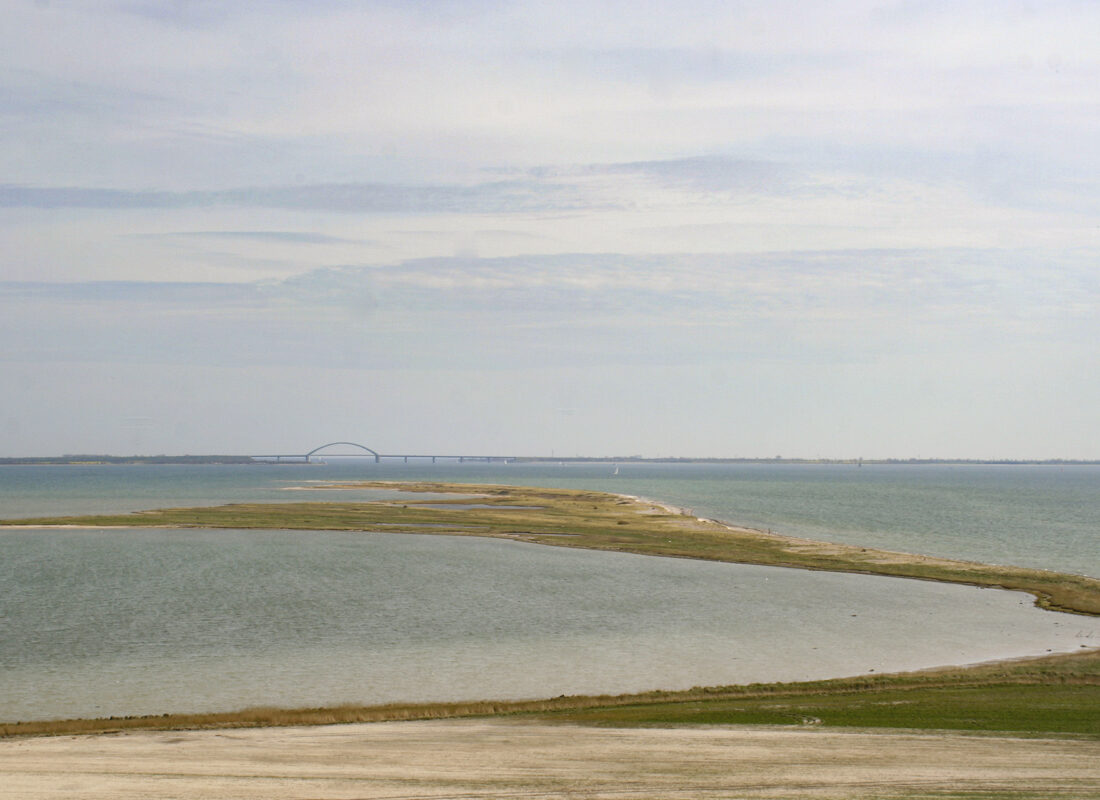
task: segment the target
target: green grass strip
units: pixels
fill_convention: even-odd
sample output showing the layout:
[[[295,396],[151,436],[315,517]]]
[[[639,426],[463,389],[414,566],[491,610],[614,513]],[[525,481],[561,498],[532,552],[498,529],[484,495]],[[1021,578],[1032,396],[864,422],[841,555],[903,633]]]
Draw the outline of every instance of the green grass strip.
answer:
[[[527,701],[489,701],[291,709],[255,708],[223,713],[136,716],[0,724],[0,737],[117,732],[127,730],[217,729],[503,716],[529,717],[551,722],[628,727],[723,724],[820,725],[831,727],[878,727],[1003,732],[1025,735],[1068,735],[1100,738],[1100,649],[1072,654],[957,668],[807,682],[697,688],[683,691],[659,691],[611,696],[569,696]]]

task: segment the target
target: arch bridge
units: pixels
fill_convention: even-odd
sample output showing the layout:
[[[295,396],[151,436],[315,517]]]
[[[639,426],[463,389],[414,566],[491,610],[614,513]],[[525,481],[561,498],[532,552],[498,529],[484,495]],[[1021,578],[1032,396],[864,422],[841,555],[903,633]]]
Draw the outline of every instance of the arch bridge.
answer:
[[[341,446],[353,447],[372,457],[375,463],[379,463],[383,459],[401,459],[408,463],[410,459],[417,460],[429,460],[433,463],[440,459],[463,461],[503,462],[508,463],[516,460],[516,456],[470,455],[451,455],[414,453],[384,454],[359,443],[347,441],[335,441],[316,447],[304,454],[271,454],[250,456],[253,460],[274,463],[310,463],[313,456],[330,447]],[[359,453],[333,453],[327,457],[364,457]]]
[[[355,447],[368,453],[373,456],[376,463],[380,462],[381,457],[379,453],[372,449],[363,445],[357,443],[345,441],[338,441],[329,443],[315,448],[304,455],[305,460],[308,464],[311,456],[327,448],[340,445]]]

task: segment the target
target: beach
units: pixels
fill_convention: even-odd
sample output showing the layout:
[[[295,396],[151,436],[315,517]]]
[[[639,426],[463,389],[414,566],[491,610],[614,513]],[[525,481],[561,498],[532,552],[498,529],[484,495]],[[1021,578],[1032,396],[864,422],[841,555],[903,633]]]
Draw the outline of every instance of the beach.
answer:
[[[813,727],[783,728],[761,726],[627,729],[566,726],[501,720],[411,722],[245,730],[124,733],[110,736],[71,736],[0,741],[0,782],[10,797],[45,798],[176,800],[209,797],[236,800],[451,798],[720,798],[867,798],[922,797],[954,792],[980,793],[984,796],[1100,798],[1100,749],[1095,740],[909,731],[831,731]]]

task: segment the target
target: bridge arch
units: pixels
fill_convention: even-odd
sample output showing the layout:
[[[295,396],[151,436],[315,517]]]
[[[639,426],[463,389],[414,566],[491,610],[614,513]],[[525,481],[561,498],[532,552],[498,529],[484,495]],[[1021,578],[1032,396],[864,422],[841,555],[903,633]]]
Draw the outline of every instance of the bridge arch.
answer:
[[[345,441],[333,442],[317,447],[305,454],[305,460],[308,462],[311,456],[326,448],[338,445],[344,445],[356,447],[372,455],[376,463],[380,462],[380,454],[374,450],[363,445],[357,443]]]

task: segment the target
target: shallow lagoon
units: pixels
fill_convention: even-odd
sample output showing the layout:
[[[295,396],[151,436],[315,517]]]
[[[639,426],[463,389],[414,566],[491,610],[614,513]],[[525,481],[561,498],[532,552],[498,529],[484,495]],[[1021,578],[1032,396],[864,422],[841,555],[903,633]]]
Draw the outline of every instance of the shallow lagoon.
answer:
[[[0,534],[0,718],[8,720],[236,709],[252,705],[291,706],[545,696],[827,677],[972,662],[1100,644],[1100,620],[1036,610],[1026,595],[923,582],[576,550],[474,538],[374,533],[127,529],[101,530],[11,530]]]
[[[195,531],[7,531],[0,540],[0,719],[233,709],[256,704],[292,705],[529,696],[811,678],[977,661],[1100,644],[1096,619],[1035,611],[1030,597],[946,585],[578,551],[485,540],[376,534]],[[610,465],[384,464],[351,461],[309,466],[81,466],[0,468],[0,517],[102,512],[232,502],[379,499],[379,492],[307,492],[286,490],[334,479],[438,480],[560,486],[641,494],[691,507],[698,513],[812,538],[1096,574],[1100,565],[1100,467],[1057,467],[623,464],[618,476]]]

